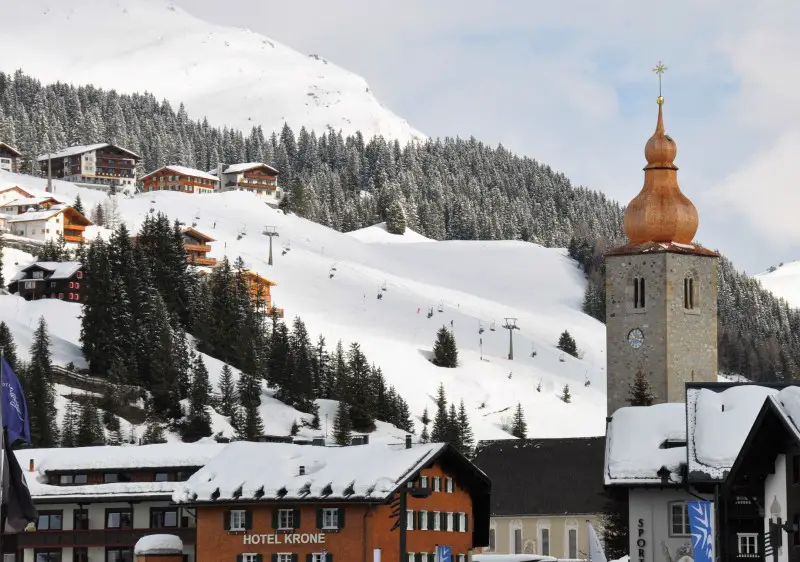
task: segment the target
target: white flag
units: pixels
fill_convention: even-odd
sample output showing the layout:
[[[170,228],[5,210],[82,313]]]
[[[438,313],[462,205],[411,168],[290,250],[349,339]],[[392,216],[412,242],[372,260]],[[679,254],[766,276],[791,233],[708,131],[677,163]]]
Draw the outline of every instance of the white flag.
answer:
[[[587,521],[588,535],[588,539],[589,561],[594,562],[607,562],[601,543],[590,521]]]

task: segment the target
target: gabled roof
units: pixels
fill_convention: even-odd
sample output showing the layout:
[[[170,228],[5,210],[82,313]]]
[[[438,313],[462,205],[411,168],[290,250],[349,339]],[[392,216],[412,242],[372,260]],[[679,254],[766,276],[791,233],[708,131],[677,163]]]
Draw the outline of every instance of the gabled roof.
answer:
[[[140,178],[143,180],[163,170],[167,170],[180,175],[203,178],[212,181],[220,181],[216,176],[201,170],[191,168],[177,165],[169,165],[149,173]]]
[[[698,244],[684,244],[676,242],[645,242],[647,243],[637,244],[629,243],[620,247],[609,250],[605,254],[606,256],[627,255],[649,253],[668,253],[691,254],[712,257],[719,257],[718,253],[703,247]]]
[[[104,148],[111,147],[126,153],[136,159],[140,159],[139,155],[122,147],[108,143],[96,143],[98,144],[84,145],[79,145],[66,148],[54,153],[39,155],[37,161],[42,162],[51,159],[63,158],[69,156],[79,155],[88,152],[98,150]]]
[[[32,269],[41,269],[52,273],[48,277],[49,280],[68,279],[74,275],[83,265],[79,262],[73,261],[57,262],[37,261],[20,270],[12,279],[11,283],[25,278],[25,274]]]
[[[17,207],[35,205],[41,205],[46,203],[57,204],[62,203],[53,197],[29,197],[14,200],[0,205],[0,208]]]
[[[491,515],[498,516],[592,514],[602,512],[608,499],[605,495],[602,472],[605,447],[605,437],[582,438],[518,439],[479,442],[474,462],[492,480]]]
[[[34,211],[28,211],[24,213],[16,215],[8,219],[8,222],[17,223],[23,222],[42,221],[47,220],[63,212],[64,209],[55,209],[51,208],[46,210]]]
[[[223,174],[238,173],[242,173],[256,168],[263,167],[265,168],[274,175],[276,175],[280,172],[277,169],[264,163],[253,162],[249,163],[245,163],[233,164],[227,167],[223,172]]]
[[[4,188],[0,188],[0,194],[5,193],[9,191],[15,191],[22,195],[26,197],[33,197],[33,195],[29,193],[20,187],[18,186],[11,186]]]
[[[279,285],[277,283],[251,270],[245,270],[244,274],[252,280],[252,281],[270,286],[270,287]]]
[[[4,148],[10,152],[14,153],[17,157],[23,156],[22,155],[18,150],[4,142],[0,142],[0,148]]]
[[[192,227],[185,227],[182,231],[182,233],[191,237],[197,239],[208,242],[212,242],[216,240],[215,239],[199,231]]]

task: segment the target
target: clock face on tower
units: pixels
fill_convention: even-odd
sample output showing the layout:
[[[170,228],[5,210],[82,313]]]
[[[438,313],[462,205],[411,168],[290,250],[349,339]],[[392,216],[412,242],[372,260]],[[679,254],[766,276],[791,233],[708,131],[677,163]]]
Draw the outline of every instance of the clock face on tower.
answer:
[[[644,342],[644,336],[640,328],[633,328],[629,333],[627,338],[629,344],[632,348],[637,349],[641,348]]]

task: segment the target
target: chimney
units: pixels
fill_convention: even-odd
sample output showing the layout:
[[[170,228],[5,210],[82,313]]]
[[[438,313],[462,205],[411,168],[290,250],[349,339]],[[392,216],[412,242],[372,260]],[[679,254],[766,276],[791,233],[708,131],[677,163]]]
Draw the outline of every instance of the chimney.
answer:
[[[34,472],[34,459],[30,459],[29,462],[29,472]]]
[[[412,446],[412,438],[410,434],[407,434],[405,437],[405,447],[406,449],[410,449]]]
[[[306,474],[305,466],[304,465],[300,465],[299,470],[299,475],[302,476]]]

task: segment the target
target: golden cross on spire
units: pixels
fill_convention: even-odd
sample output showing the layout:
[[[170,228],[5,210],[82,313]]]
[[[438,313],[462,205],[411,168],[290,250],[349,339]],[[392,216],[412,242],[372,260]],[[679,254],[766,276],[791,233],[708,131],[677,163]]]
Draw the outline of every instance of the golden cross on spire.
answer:
[[[662,93],[662,76],[669,68],[659,60],[658,64],[654,67],[653,71],[657,74],[659,82],[659,95],[656,102],[660,105],[663,104],[664,100]]]

